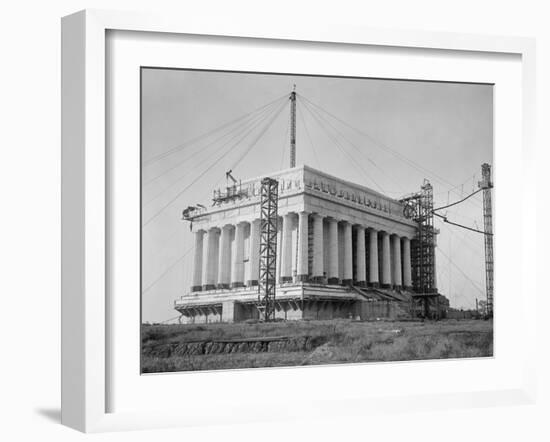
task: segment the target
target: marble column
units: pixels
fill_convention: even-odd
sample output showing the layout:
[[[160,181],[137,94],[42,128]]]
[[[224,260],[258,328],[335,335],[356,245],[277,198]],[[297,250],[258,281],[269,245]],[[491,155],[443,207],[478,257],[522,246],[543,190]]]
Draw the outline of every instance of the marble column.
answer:
[[[382,232],[382,263],[381,282],[381,286],[387,288],[391,286],[391,268],[390,245],[390,235],[386,232]]]
[[[312,273],[312,277],[313,281],[319,283],[323,282],[324,277],[323,254],[323,220],[322,216],[318,214],[313,214],[313,254]]]
[[[232,263],[231,288],[236,288],[244,286],[244,239],[245,223],[241,222],[236,225],[235,230],[235,237],[233,250]]]
[[[216,287],[218,260],[219,242],[219,229],[215,228],[210,228],[206,233],[205,250],[203,256],[203,276],[202,278],[203,290],[212,290]]]
[[[402,287],[402,279],[401,256],[401,243],[399,235],[391,235],[392,257],[392,263],[391,267],[392,273],[392,285],[398,289]]]
[[[353,282],[353,260],[352,227],[349,222],[343,222],[343,255],[343,274],[342,283],[346,285],[351,285]]]
[[[339,253],[338,230],[338,221],[332,218],[328,218],[328,228],[329,232],[328,241],[328,252],[327,256],[328,264],[327,274],[328,280],[328,284],[339,284]]]
[[[292,282],[292,236],[293,214],[288,213],[283,216],[282,237],[281,260],[281,266],[280,283]]]
[[[403,262],[403,286],[408,289],[412,289],[412,281],[411,260],[410,243],[410,239],[406,237],[402,238]]]
[[[362,226],[357,226],[356,231],[356,282],[358,286],[366,286],[366,261],[365,238],[365,228]]]
[[[217,289],[229,289],[231,267],[231,236],[233,227],[230,225],[226,225],[221,228],[218,263],[218,270]]]
[[[375,287],[379,287],[379,269],[378,246],[378,231],[371,228],[369,231],[369,285]]]
[[[259,272],[260,236],[260,219],[255,219],[250,223],[249,254],[249,273],[247,279],[247,286],[258,286]]]
[[[299,282],[308,280],[308,212],[300,212],[298,220],[298,236],[297,267],[297,273],[296,280]]]
[[[342,282],[344,278],[344,229],[342,223],[337,223],[338,227],[338,241],[337,239],[338,248],[337,246],[338,252],[338,276],[339,282]]]
[[[193,271],[193,275],[191,291],[194,292],[202,290],[202,272],[203,250],[203,244],[204,230],[199,230],[194,233],[194,250]]]

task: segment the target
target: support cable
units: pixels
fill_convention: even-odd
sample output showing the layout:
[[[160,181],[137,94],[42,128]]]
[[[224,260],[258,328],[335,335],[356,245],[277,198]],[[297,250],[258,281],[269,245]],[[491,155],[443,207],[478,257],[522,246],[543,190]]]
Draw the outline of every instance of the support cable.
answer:
[[[433,212],[433,216],[434,215],[442,219],[446,223],[460,227],[468,230],[486,235],[494,236],[493,235],[492,233],[487,233],[483,231],[479,230],[466,226],[456,223],[449,221],[446,216],[441,215],[437,213]]]
[[[299,96],[304,100],[322,111],[337,121],[365,137],[369,139],[375,146],[392,154],[399,159],[424,174],[428,174],[435,178],[438,181],[448,186],[455,187],[455,186],[444,178],[418,164],[381,142],[372,137],[371,135],[351,125],[344,120],[336,116],[319,105],[313,102],[300,94]],[[456,190],[455,193],[459,194]]]
[[[452,265],[471,283],[473,287],[477,289],[481,294],[484,294],[483,290],[458,266],[448,255],[444,253],[442,249],[438,246],[435,246],[449,262]]]
[[[174,229],[163,239],[159,241],[158,246],[160,249],[159,254],[163,251],[168,244],[172,244],[172,240],[176,235],[177,233],[181,232],[181,226],[179,226]],[[201,201],[206,199],[209,195],[211,191],[210,189],[206,189],[207,191],[203,193],[200,197],[197,198],[197,201]],[[222,182],[226,178],[222,176],[213,186],[213,188],[217,188]]]
[[[223,146],[234,139],[241,134],[252,124],[261,119],[272,110],[270,107],[266,107],[255,115],[239,124],[226,133],[212,141],[190,155],[178,161],[170,167],[153,177],[143,182],[143,187],[148,185],[194,158],[198,155],[206,152],[218,142],[230,135],[234,135],[230,139],[225,141],[222,145]],[[271,104],[272,108],[275,108],[275,104]]]
[[[307,127],[305,119],[302,113],[303,112],[297,112],[301,120],[305,130],[308,139],[311,146],[311,149],[313,153],[314,158],[318,168],[320,168],[321,167],[318,158],[312,139],[310,135],[308,127]]]
[[[463,202],[467,200],[478,193],[484,189],[480,188],[467,196],[464,198],[460,200],[444,206],[433,209],[434,212],[440,210],[448,208],[454,206]]]
[[[267,120],[273,113],[273,109],[272,112],[265,115],[259,120],[255,122],[252,126],[247,129],[245,135],[241,134],[240,138],[231,144],[224,154],[216,160],[216,162],[229,153],[241,143],[250,135],[254,132],[254,130]],[[159,197],[164,194],[164,192],[178,183],[188,177],[184,175],[172,183],[165,187],[151,198],[147,200],[144,204],[146,206]],[[229,145],[231,141],[235,140],[236,137],[232,137],[232,138],[221,145],[218,151],[223,151],[225,147]],[[202,165],[207,162],[211,160],[211,157],[207,157],[200,161],[194,168],[195,170]],[[196,178],[199,179],[204,174],[201,174]],[[190,185],[186,187],[186,189],[196,181],[195,179]],[[204,173],[211,169],[212,164]]]
[[[287,103],[283,103],[283,104],[278,110],[274,112],[271,118],[258,135],[255,139],[243,153],[238,160],[234,162],[230,169],[230,170],[234,170],[244,158],[252,149],[263,136],[267,132],[274,122],[279,115],[280,115],[286,104]]]
[[[156,278],[141,291],[142,295],[146,293],[154,286],[172,270],[174,269],[176,265],[180,263],[193,249],[195,247],[190,247],[186,252],[171,264]]]
[[[337,128],[327,119],[321,114],[318,114],[321,119],[335,131],[337,135],[338,135],[352,147],[362,155],[363,155],[365,159],[369,162],[377,169],[382,173],[382,175],[386,177],[395,184],[401,189],[402,193],[406,192],[405,191],[398,182],[394,180],[392,176],[386,172],[360,148],[354,143],[341,131]],[[302,105],[306,106],[304,102],[302,100]]]
[[[471,252],[481,259],[484,260],[484,258],[478,250],[476,250],[472,242],[471,238],[465,235],[459,235],[451,226],[447,226],[448,222],[442,225],[444,225],[448,228],[448,232],[463,243],[466,247],[470,249]]]
[[[482,225],[482,221],[473,217],[466,215],[464,215],[462,211],[456,210],[445,210],[444,214],[450,217],[457,217],[464,220],[469,222],[468,225],[472,225],[474,228],[478,228],[481,223]]]
[[[241,132],[225,142],[219,147],[218,151],[223,151],[226,146],[227,146],[239,136],[240,136],[237,140],[230,145],[228,150],[226,154],[230,152],[235,148],[249,136],[253,133],[256,128],[266,121],[271,114],[268,114],[261,117],[261,120],[256,121],[252,126],[248,127],[245,133]],[[151,198],[144,202],[144,206],[146,206],[161,196],[169,189],[188,177],[185,174],[172,183],[167,185],[158,192]],[[210,156],[204,158],[197,164],[194,167],[195,171],[199,167],[211,160]]]
[[[143,162],[143,166],[147,166],[168,156],[180,150],[185,147],[197,142],[214,134],[248,117],[257,112],[262,110],[271,105],[279,101],[288,97],[288,93],[264,105],[259,107],[254,110],[232,120],[214,129],[182,143],[162,153],[156,155],[149,158]]]
[[[302,106],[307,109],[316,120],[318,124],[327,135],[334,144],[345,156],[347,156],[351,163],[358,171],[361,176],[368,177],[379,190],[384,193],[383,189],[381,187],[367,172],[360,163],[355,160],[351,155],[342,145],[338,140],[323,124],[319,115],[314,114],[312,109],[308,108],[307,105]]]
[[[463,190],[464,186],[472,181],[472,177],[469,177],[461,183],[453,187],[443,191],[435,193],[434,196],[438,196],[446,194],[449,192],[452,192],[460,188]],[[475,188],[472,188],[472,194],[475,190]]]
[[[215,166],[230,153],[234,150],[231,148],[225,152],[214,161],[204,172],[199,175],[190,183],[177,193],[152,216],[143,224],[143,227],[147,226],[150,222],[157,218],[164,210],[172,204],[188,189],[193,185],[200,179],[205,176],[205,174]],[[250,150],[257,142],[265,132],[265,130],[263,130],[258,137],[254,140],[246,151],[247,154]],[[274,113],[277,115],[280,113],[286,103],[283,103],[279,110]],[[232,146],[235,147],[238,143],[238,142]],[[268,124],[268,125],[272,123],[273,119]]]
[[[144,289],[142,293],[144,293],[154,286],[158,282],[165,276],[166,276],[171,269],[184,258],[186,257],[193,248],[193,246],[189,249],[165,270],[160,276]],[[173,230],[161,244],[162,248],[169,244],[175,235],[181,231],[181,227],[179,226]],[[213,187],[217,187],[221,183],[224,178],[222,176],[216,183]],[[201,200],[207,197],[206,191],[203,198],[198,198]],[[208,194],[210,191],[208,189]]]
[[[380,185],[373,179],[361,165],[361,163],[355,160],[349,153],[340,143],[336,137],[324,126],[322,121],[317,112],[310,108],[307,104],[303,103],[304,105],[303,107],[308,110],[315,119],[318,124],[321,128],[327,135],[337,148],[347,156],[356,169],[358,168],[358,170],[361,176],[368,177],[383,194],[384,192]]]

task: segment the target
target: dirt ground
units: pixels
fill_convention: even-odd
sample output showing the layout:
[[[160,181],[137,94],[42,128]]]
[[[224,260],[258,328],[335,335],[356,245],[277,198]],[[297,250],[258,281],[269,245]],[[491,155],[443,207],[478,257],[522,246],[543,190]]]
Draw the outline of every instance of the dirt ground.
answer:
[[[151,373],[196,370],[205,370],[312,365],[340,363],[351,363],[459,358],[489,357],[493,355],[493,325],[491,320],[450,320],[418,322],[399,322],[381,321],[365,322],[346,320],[329,320],[325,321],[296,321],[269,323],[257,323],[185,325],[142,325],[142,373]]]

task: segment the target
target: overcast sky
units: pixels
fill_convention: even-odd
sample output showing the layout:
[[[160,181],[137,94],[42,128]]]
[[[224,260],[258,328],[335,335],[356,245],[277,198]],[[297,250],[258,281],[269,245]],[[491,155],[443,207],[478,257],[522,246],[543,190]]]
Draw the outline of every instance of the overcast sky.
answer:
[[[197,203],[211,205],[212,189],[225,185],[225,171],[233,168],[234,177],[245,179],[289,167],[289,106],[287,97],[295,84],[297,93],[304,97],[297,102],[297,162],[372,188],[395,198],[417,191],[425,178],[433,184],[435,207],[455,201],[477,189],[481,163],[493,163],[493,88],[489,85],[233,73],[154,69],[142,69],[142,308],[144,321],[163,321],[178,316],[173,307],[174,300],[188,291],[191,281],[193,240],[188,223],[181,220],[181,209]],[[474,308],[476,298],[483,299],[485,286],[483,235],[441,223],[436,217],[436,227],[440,229],[437,269],[439,291],[449,298],[453,307]],[[448,210],[447,215],[451,221],[483,229],[482,200],[480,194]],[[251,112],[252,114],[227,126],[222,126]],[[326,110],[345,123],[329,117]],[[211,134],[189,144],[202,134]],[[269,107],[253,112],[272,101]]]

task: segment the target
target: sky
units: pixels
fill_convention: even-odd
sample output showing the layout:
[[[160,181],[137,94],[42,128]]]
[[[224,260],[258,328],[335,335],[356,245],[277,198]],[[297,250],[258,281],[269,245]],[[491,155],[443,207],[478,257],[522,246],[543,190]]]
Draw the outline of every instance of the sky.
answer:
[[[144,322],[174,321],[178,314],[173,308],[174,301],[189,290],[191,283],[193,238],[188,223],[181,220],[182,209],[197,203],[210,206],[213,189],[225,186],[225,172],[230,169],[237,179],[255,177],[289,167],[289,136],[290,106],[288,97],[295,85],[297,94],[297,165],[304,164],[397,198],[418,191],[425,178],[433,184],[435,208],[453,202],[476,191],[482,163],[493,164],[493,87],[489,85],[358,78],[321,77],[143,68],[141,93],[142,181],[142,310]],[[456,308],[475,308],[475,299],[485,298],[485,281],[483,235],[446,224],[436,218],[435,225],[440,231],[436,253],[438,288]],[[480,192],[463,203],[441,212],[454,222],[474,228],[483,229],[482,198]]]

